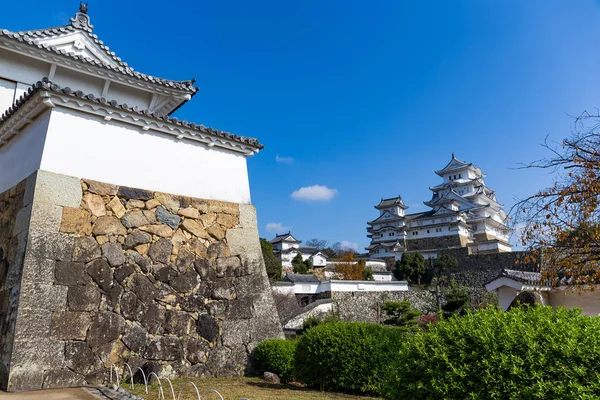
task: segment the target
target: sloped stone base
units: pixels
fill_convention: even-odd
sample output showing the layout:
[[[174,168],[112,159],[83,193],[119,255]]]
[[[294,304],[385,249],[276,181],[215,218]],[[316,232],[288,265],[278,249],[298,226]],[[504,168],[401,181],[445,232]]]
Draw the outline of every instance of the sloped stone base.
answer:
[[[11,358],[7,370],[6,388],[13,391],[98,383],[105,379],[110,365],[128,363],[134,370],[138,367],[155,371],[164,376],[236,376],[244,373],[250,353],[261,340],[283,336],[272,297],[260,249],[255,211],[253,206],[198,199],[113,185],[39,171],[36,175],[22,271],[22,279]]]

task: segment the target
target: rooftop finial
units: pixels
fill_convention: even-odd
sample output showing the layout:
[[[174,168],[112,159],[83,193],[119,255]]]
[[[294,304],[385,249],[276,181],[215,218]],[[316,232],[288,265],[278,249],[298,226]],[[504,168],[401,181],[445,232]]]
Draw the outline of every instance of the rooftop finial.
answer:
[[[452,159],[456,158],[455,157],[455,155],[453,151],[452,153]]]
[[[70,19],[71,25],[75,28],[85,30],[91,32],[93,28],[93,25],[91,25],[89,16],[88,15],[88,3],[80,2],[79,10],[74,17]]]

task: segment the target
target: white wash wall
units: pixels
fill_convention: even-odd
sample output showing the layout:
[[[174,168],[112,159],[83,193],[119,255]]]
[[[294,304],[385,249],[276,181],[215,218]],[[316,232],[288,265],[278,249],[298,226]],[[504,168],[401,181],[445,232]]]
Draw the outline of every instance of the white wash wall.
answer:
[[[46,111],[45,113],[37,117],[35,121],[24,129],[18,134],[10,139],[7,143],[0,147],[0,193],[1,193],[14,186],[40,168],[43,150],[46,137],[46,132],[49,122],[50,112]]]
[[[40,169],[52,172],[114,184],[206,199],[211,199],[246,204],[250,204],[250,194],[246,160],[243,155],[214,147],[209,148],[202,144],[181,140],[113,121],[107,122],[100,117],[65,109],[54,109],[51,115],[47,138]]]

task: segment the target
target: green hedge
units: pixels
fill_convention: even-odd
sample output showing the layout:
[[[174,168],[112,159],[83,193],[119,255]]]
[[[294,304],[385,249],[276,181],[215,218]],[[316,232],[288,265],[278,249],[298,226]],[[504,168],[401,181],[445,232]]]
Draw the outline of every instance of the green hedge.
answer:
[[[290,382],[294,380],[294,357],[297,341],[293,340],[272,339],[263,342],[258,345],[254,352],[254,368],[260,375],[266,371],[277,374],[283,382]]]
[[[600,399],[600,320],[596,317],[581,316],[578,310],[553,310],[549,307],[533,307],[517,308],[507,312],[492,307],[458,318],[454,317],[431,327],[429,332],[408,336],[397,354],[395,363],[383,392],[386,398],[395,399]]]
[[[305,332],[298,341],[295,360],[296,374],[299,381],[310,386],[317,386],[325,390],[378,394],[387,369],[397,355],[403,335],[395,328],[384,327],[372,324],[332,322],[313,327]]]

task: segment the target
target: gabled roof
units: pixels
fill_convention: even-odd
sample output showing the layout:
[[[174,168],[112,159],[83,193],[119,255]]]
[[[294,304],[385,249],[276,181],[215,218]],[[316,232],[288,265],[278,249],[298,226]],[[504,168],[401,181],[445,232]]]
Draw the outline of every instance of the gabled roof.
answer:
[[[284,280],[289,281],[294,283],[299,282],[301,282],[320,283],[320,280],[317,278],[312,274],[300,274],[288,273],[284,279]]]
[[[475,166],[471,163],[466,162],[456,158],[453,152],[452,157],[449,163],[445,167],[440,170],[436,170],[435,173],[440,176],[442,176],[450,172],[464,169],[468,168],[474,170],[483,176],[483,174],[479,167]]]
[[[75,91],[68,87],[63,88],[45,78],[36,83],[8,109],[0,117],[0,147],[18,132],[10,126],[5,130],[5,125],[13,115],[17,113],[27,104],[35,99],[37,93],[57,93],[56,97],[72,99],[99,107],[104,110],[108,110],[112,113],[111,120],[121,113],[129,115],[133,114],[140,120],[152,121],[152,127],[165,125],[178,136],[178,128],[192,133],[186,138],[196,141],[206,143],[211,147],[216,145],[240,151],[246,151],[242,148],[253,148],[257,151],[264,147],[257,139],[240,136],[188,122],[162,115],[156,115],[147,110],[140,110],[136,107],[130,107],[126,104],[120,104],[115,101],[97,97],[92,94],[85,94],[81,91]],[[235,142],[235,147],[226,147],[225,143],[230,143]],[[52,99],[44,99],[44,102],[49,101],[52,105]],[[150,129],[150,125],[145,128]]]
[[[286,232],[288,233],[280,234],[276,234],[276,237],[269,242],[272,243],[276,243],[286,241],[284,242],[297,243],[303,243],[292,236],[291,232]]]
[[[42,52],[42,57],[46,53],[51,53],[66,60],[74,61],[88,67],[94,67],[136,79],[151,84],[179,91],[188,94],[188,99],[199,90],[194,85],[196,79],[181,81],[177,81],[160,78],[138,72],[131,67],[119,57],[92,32],[93,26],[87,13],[87,6],[82,4],[79,11],[71,21],[71,25],[42,29],[13,32],[5,29],[0,31],[0,39],[5,38],[14,44],[10,48],[22,47],[24,45]],[[31,51],[26,55],[34,55]]]
[[[385,199],[382,198],[380,202],[375,208],[380,210],[382,209],[389,208],[395,206],[405,209],[409,208],[404,204],[402,199],[401,196],[398,196],[393,198]]]
[[[379,217],[372,221],[366,222],[371,225],[375,223],[378,223],[382,221],[384,221],[401,220],[405,218],[403,216],[399,216],[388,211],[384,211],[384,213],[379,216]]]

